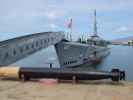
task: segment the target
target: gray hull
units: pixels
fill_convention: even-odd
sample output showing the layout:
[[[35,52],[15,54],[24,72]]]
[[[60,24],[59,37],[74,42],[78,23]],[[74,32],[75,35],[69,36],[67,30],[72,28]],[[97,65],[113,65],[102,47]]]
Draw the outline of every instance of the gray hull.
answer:
[[[109,54],[109,51],[107,47],[100,47],[92,45],[85,44],[74,42],[61,42],[57,44],[56,43],[55,48],[58,56],[59,62],[61,67],[77,67],[83,65],[87,65],[87,64],[89,65],[93,63],[100,62],[98,61],[103,60],[101,59]]]

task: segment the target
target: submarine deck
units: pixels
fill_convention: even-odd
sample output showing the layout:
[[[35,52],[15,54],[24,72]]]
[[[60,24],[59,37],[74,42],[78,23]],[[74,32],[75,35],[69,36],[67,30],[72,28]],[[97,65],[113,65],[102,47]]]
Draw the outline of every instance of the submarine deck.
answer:
[[[22,82],[14,80],[6,80],[0,79],[0,99],[3,100],[133,100],[133,83],[124,81],[117,84],[107,80],[97,81],[83,81],[79,83],[75,84],[73,84],[70,82],[66,83],[62,82],[57,84],[48,85],[40,83],[37,81]]]

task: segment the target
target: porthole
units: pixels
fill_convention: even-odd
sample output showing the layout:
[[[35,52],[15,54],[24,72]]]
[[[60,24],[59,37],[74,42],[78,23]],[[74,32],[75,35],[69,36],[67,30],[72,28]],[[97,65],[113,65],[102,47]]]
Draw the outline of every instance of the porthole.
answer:
[[[23,53],[23,48],[20,48],[20,52]]]
[[[6,52],[4,58],[8,58],[9,56],[8,52]]]
[[[46,41],[48,40],[44,40],[44,43],[48,42]]]
[[[13,51],[13,55],[16,55],[16,50],[14,49]]]
[[[49,42],[49,37],[47,41]]]
[[[36,46],[38,46],[38,40],[36,43]]]
[[[26,44],[26,50],[30,49],[29,48],[28,44],[27,46]]]
[[[43,40],[41,40],[41,45],[43,45]]]
[[[31,45],[32,49],[34,48],[34,44]]]

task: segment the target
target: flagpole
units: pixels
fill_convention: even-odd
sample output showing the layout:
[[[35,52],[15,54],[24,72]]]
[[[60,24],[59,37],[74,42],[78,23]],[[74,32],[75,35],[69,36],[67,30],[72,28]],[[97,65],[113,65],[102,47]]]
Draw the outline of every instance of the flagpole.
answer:
[[[67,39],[69,39],[69,33],[67,32],[66,40]]]
[[[68,24],[68,26],[67,26],[70,32],[69,31],[70,36],[69,34],[70,38],[70,41],[72,41],[72,18],[71,18]]]
[[[72,42],[72,27],[71,25],[70,34],[70,39]]]
[[[70,33],[70,41],[72,41],[72,27],[73,21],[72,23],[72,19],[71,17],[71,22]]]

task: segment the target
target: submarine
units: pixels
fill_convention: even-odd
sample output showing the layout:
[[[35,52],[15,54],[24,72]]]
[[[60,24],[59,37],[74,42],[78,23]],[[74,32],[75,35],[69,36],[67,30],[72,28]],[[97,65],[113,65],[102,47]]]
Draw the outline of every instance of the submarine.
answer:
[[[61,67],[68,67],[66,68],[72,67],[87,66],[92,64],[96,64],[100,63],[103,59],[105,57],[110,53],[109,49],[110,49],[108,46],[108,41],[107,41],[103,39],[99,36],[98,35],[97,28],[96,11],[95,9],[94,14],[94,30],[93,35],[89,37],[88,35],[87,40],[82,40],[84,39],[80,38],[76,41],[63,40],[55,45],[55,50],[56,50],[59,61]]]

